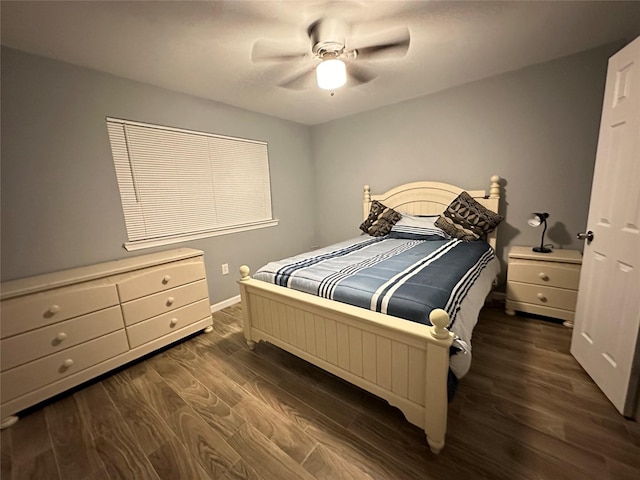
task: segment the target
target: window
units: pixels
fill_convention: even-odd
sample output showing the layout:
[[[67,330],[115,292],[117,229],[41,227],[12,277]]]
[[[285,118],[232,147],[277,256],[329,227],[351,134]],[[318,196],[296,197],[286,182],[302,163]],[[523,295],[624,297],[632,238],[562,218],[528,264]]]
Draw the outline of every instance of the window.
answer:
[[[276,225],[272,215],[268,155],[266,142],[257,141],[140,123],[111,118],[106,119],[128,236],[125,249],[132,250],[211,236]]]

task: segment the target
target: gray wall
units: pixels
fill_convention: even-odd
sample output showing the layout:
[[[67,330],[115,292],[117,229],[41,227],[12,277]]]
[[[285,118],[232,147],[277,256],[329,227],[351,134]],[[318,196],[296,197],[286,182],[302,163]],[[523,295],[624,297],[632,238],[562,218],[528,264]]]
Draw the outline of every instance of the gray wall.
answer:
[[[585,228],[586,224],[608,59],[621,45],[610,45],[561,59],[457,87],[442,92],[313,127],[312,131],[316,192],[318,243],[322,245],[358,235],[358,226],[362,219],[361,201],[363,184],[370,184],[373,192],[382,192],[401,183],[419,180],[443,181],[472,189],[488,189],[491,175],[498,174],[503,178],[503,211],[507,219],[498,229],[498,256],[502,258],[504,271],[508,245],[535,245],[540,243],[541,230],[529,227],[526,222],[531,211],[550,212],[546,241],[558,247],[582,249],[582,244],[575,239],[575,234]]]
[[[9,49],[2,48],[1,277],[2,281],[146,253],[123,250],[126,233],[104,118],[109,116],[268,141],[269,145],[274,213],[281,223],[276,227],[179,244],[205,250],[212,303],[237,295],[236,270],[244,262],[255,268],[269,261],[360,234],[362,185],[369,183],[374,191],[382,191],[404,182],[426,179],[455,183],[473,190],[487,188],[491,174],[503,176],[505,222],[499,229],[499,256],[505,260],[508,245],[537,245],[541,232],[525,224],[530,211],[548,211],[551,215],[547,240],[557,246],[582,248],[573,236],[585,228],[608,57],[622,45],[610,45],[538,66],[531,67],[311,128]],[[228,263],[233,274],[221,276],[220,263]]]
[[[43,58],[2,47],[1,96],[1,276],[3,281],[152,252],[154,249],[127,253],[122,246],[127,238],[105,121],[107,116],[268,141],[274,216],[280,220],[279,226],[168,246],[161,249],[185,246],[204,249],[212,303],[237,295],[237,269],[245,262],[255,269],[269,260],[305,251],[314,243],[314,218],[312,160],[308,127]],[[232,273],[222,277],[220,266],[227,262]]]

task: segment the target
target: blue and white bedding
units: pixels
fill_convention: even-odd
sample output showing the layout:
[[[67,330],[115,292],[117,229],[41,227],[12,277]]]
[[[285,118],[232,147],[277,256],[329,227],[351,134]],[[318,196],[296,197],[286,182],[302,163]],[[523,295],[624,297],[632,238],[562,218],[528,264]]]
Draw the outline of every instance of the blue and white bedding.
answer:
[[[420,240],[412,238],[394,238],[392,234],[382,237],[363,236],[314,251],[267,264],[256,272],[254,278],[326,298],[429,325],[428,315],[434,308],[442,308],[448,312],[451,320],[449,328],[470,346],[471,334],[481,307],[500,268],[493,250],[485,241],[464,242],[439,236],[429,240]],[[451,360],[451,369],[459,379],[468,372],[470,361],[470,352],[464,355],[455,355]]]

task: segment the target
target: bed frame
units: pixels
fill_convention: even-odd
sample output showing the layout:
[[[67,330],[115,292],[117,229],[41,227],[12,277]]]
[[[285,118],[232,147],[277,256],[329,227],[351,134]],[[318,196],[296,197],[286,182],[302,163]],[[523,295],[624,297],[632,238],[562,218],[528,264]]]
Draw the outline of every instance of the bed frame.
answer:
[[[438,453],[444,447],[447,419],[447,380],[449,365],[449,349],[454,335],[446,328],[450,319],[444,310],[434,310],[429,317],[433,327],[412,322],[253,279],[247,266],[241,266],[239,281],[244,320],[244,334],[250,350],[259,341],[266,341],[384,399],[401,410],[408,421],[423,429],[432,453]],[[367,218],[371,201],[376,200],[403,213],[418,215],[440,214],[464,188],[436,182],[416,182],[399,186],[380,195],[371,195],[369,185],[364,186],[363,215]],[[483,191],[468,191],[470,195],[492,211],[498,212],[500,189],[498,176],[492,176],[488,195]],[[495,248],[496,238],[494,231],[487,241]]]

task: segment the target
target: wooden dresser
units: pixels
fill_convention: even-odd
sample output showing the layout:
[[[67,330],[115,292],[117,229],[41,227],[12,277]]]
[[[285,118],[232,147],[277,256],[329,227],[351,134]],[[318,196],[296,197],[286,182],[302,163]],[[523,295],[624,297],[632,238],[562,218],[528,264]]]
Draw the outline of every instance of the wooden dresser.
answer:
[[[564,320],[568,327],[573,321],[575,312],[582,259],[582,255],[578,250],[561,249],[546,253],[533,252],[531,247],[516,246],[511,248],[509,255],[507,278],[506,305],[506,313],[512,315],[517,311],[541,315]]]
[[[15,422],[17,412],[200,330],[211,331],[212,320],[202,251],[190,249],[177,249],[2,283],[0,298],[0,416],[3,428]]]

